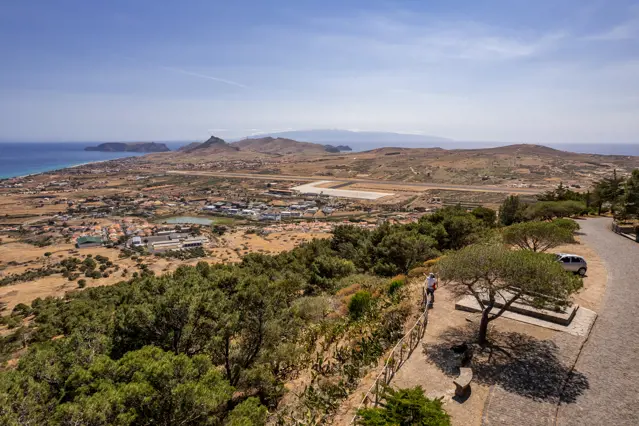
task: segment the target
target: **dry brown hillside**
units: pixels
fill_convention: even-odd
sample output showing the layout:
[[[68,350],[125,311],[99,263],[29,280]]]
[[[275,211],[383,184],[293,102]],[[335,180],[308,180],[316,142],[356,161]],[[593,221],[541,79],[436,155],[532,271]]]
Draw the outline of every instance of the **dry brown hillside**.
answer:
[[[250,139],[228,144],[220,139],[191,147],[181,153],[156,154],[132,161],[150,163],[168,168],[234,172],[281,174],[329,178],[363,178],[411,182],[487,185],[537,185],[541,186],[554,185],[561,181],[568,185],[588,186],[592,182],[610,174],[616,169],[619,174],[629,173],[633,168],[639,168],[639,157],[584,154],[562,151],[538,145],[523,144],[481,149],[405,148],[387,147],[364,152],[332,153],[325,152],[323,145],[295,141],[290,139],[270,138]]]
[[[245,151],[250,151],[271,154],[283,155],[302,154],[327,154],[326,150],[324,146],[320,144],[305,142],[301,142],[285,138],[263,137],[265,138],[246,139],[232,143],[231,145]]]

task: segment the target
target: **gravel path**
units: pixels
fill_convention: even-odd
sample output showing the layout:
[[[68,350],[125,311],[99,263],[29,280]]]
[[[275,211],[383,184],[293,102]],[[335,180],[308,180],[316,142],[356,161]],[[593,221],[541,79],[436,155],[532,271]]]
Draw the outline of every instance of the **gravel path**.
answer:
[[[576,403],[560,405],[556,425],[639,425],[639,396],[636,389],[639,384],[639,244],[615,234],[609,229],[610,219],[590,219],[580,223],[585,235],[581,238],[594,248],[606,264],[609,275],[608,285],[597,321],[582,351],[575,368],[576,372],[585,375],[588,381],[588,389],[578,397]]]

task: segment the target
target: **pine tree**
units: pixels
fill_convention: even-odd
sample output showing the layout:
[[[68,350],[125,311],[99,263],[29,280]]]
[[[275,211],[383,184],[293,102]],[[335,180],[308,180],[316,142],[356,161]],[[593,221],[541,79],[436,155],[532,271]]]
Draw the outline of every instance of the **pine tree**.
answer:
[[[499,213],[499,220],[502,225],[508,226],[519,221],[519,215],[521,208],[521,203],[519,197],[514,195],[511,195],[505,199],[500,208]]]

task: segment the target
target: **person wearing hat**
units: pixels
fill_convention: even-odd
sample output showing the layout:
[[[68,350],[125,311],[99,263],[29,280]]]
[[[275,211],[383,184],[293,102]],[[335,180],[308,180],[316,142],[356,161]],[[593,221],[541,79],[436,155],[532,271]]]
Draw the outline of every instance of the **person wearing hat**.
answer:
[[[425,281],[426,293],[428,300],[428,305],[429,307],[433,307],[434,301],[434,295],[435,291],[437,288],[437,278],[436,278],[434,273],[432,272],[430,273],[429,273]]]

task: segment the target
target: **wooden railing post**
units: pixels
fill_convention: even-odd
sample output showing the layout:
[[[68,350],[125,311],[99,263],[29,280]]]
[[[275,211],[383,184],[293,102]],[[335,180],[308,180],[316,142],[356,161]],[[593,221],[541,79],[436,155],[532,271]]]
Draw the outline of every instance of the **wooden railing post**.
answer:
[[[381,400],[379,385],[380,380],[384,380],[383,385],[384,387],[389,385],[395,374],[404,363],[404,344],[408,342],[408,350],[406,354],[406,360],[423,337],[428,323],[428,313],[427,306],[424,304],[424,310],[409,332],[400,339],[392,350],[384,365],[384,369],[377,377],[374,383],[365,395],[357,410],[359,410],[364,404],[368,404],[368,396],[374,392],[374,407],[378,406]],[[358,417],[356,413],[349,424],[354,424]],[[399,351],[399,362],[397,357]]]

